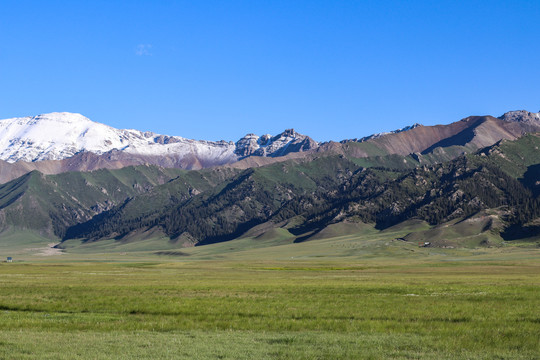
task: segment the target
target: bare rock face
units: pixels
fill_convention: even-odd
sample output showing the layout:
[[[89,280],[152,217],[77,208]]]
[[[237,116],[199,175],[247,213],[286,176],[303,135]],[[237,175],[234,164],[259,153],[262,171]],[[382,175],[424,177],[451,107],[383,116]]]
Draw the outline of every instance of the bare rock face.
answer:
[[[383,154],[397,154],[403,156],[416,153],[425,154],[451,147],[463,147],[462,151],[473,151],[493,144],[502,139],[513,140],[527,133],[540,131],[539,114],[521,111],[507,113],[499,118],[488,116],[471,116],[447,125],[423,126],[416,124],[406,128],[386,133],[378,134],[363,138],[340,142],[347,154],[357,157],[367,157],[373,154],[373,148]],[[350,146],[351,143],[361,143],[357,146]],[[324,144],[320,148],[326,148],[330,145]]]
[[[269,135],[264,135],[260,137],[254,134],[248,134],[237,142],[235,153],[241,158],[249,156],[278,157],[287,155],[293,152],[302,152],[315,149],[320,145],[308,136],[297,133],[294,129],[288,129],[280,134],[273,137]]]
[[[507,112],[498,118],[507,122],[514,122],[523,123],[536,124],[540,126],[540,113],[533,113],[528,111],[523,110],[513,111]]]
[[[523,110],[517,111],[511,111],[504,114],[498,118],[505,123],[507,128],[521,135],[525,133],[536,132],[540,132],[540,113],[535,113]]]
[[[242,138],[235,144],[236,146],[235,154],[241,157],[251,156],[260,146],[261,142],[260,143],[261,137],[251,133]]]

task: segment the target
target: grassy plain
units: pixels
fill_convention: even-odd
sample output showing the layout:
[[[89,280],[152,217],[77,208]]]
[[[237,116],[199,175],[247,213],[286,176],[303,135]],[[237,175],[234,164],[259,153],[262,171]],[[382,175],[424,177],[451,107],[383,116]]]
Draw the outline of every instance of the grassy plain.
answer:
[[[538,359],[540,355],[540,251],[534,242],[489,248],[447,249],[427,248],[395,239],[411,230],[403,225],[382,233],[366,227],[361,233],[296,243],[283,231],[201,247],[181,249],[163,239],[124,243],[112,241],[85,245],[67,244],[67,254],[43,256],[36,252],[39,236],[22,244],[14,263],[0,263],[0,359],[365,359]],[[10,245],[0,250],[13,251],[17,235],[9,234]],[[162,250],[156,251],[156,241],[162,242]],[[426,224],[410,224],[418,230]]]
[[[540,330],[540,267],[538,263],[472,262],[384,264],[369,262],[244,262],[194,261],[196,262],[2,264],[0,268],[0,358],[13,359],[199,358],[230,359],[351,359],[355,358],[536,359],[540,353],[538,334]]]

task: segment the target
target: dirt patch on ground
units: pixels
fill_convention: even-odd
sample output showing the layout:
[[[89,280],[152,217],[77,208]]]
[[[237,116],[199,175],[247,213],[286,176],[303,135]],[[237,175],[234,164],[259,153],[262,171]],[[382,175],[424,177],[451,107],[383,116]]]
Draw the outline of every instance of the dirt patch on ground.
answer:
[[[30,248],[25,250],[30,251],[35,253],[35,255],[42,256],[52,256],[65,254],[64,253],[62,249],[60,249],[54,247],[60,243],[49,243],[47,246],[48,247]]]

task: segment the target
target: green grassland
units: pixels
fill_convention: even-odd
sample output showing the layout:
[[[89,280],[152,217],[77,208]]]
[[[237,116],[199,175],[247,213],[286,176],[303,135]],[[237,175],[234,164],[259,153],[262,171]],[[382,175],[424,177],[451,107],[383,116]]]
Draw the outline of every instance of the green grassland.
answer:
[[[352,359],[356,358],[533,359],[539,355],[540,307],[540,265],[532,262],[455,262],[439,263],[405,260],[404,263],[393,262],[271,261],[232,262],[208,261],[187,262],[2,264],[0,268],[0,358],[20,359],[193,358],[204,359]]]
[[[400,240],[412,231],[426,235],[440,230],[420,221],[409,221],[381,232],[366,224],[338,224],[328,228],[326,234],[298,243],[285,227],[266,229],[229,242],[186,248],[157,233],[132,239],[108,240],[91,243],[66,242],[64,254],[42,255],[39,251],[47,240],[29,232],[4,232],[0,256],[17,251],[14,263],[0,263],[0,359],[373,359],[538,359],[540,352],[540,249],[536,242],[496,242],[490,247],[422,248],[414,241]],[[448,237],[474,235],[471,225],[466,222],[447,226]]]

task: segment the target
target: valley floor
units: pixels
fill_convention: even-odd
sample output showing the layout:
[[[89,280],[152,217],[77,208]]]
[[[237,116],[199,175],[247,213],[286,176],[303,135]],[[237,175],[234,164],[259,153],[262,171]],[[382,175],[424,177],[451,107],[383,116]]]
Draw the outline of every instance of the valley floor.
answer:
[[[466,259],[446,261],[412,258],[317,260],[226,260],[109,262],[99,261],[87,262],[61,259],[0,264],[0,358],[5,359],[366,359],[537,359],[540,353],[540,266],[538,251],[529,251],[528,259],[524,252],[512,260],[495,252],[487,259]]]
[[[94,243],[66,242],[63,250],[50,250],[51,240],[29,232],[9,231],[1,234],[0,257],[13,256],[14,263],[0,262],[0,359],[364,359],[538,359],[540,355],[540,252],[538,238],[523,242],[503,242],[483,233],[467,237],[465,232],[455,233],[468,248],[419,247],[417,242],[405,241],[401,238],[413,230],[431,230],[423,223],[411,223],[383,231],[367,226],[354,228],[355,234],[347,234],[344,228],[331,228],[319,239],[296,244],[288,232],[278,229],[260,235],[207,246],[185,248],[160,237],[134,240],[107,240]],[[494,244],[490,247],[477,247],[479,243]]]

